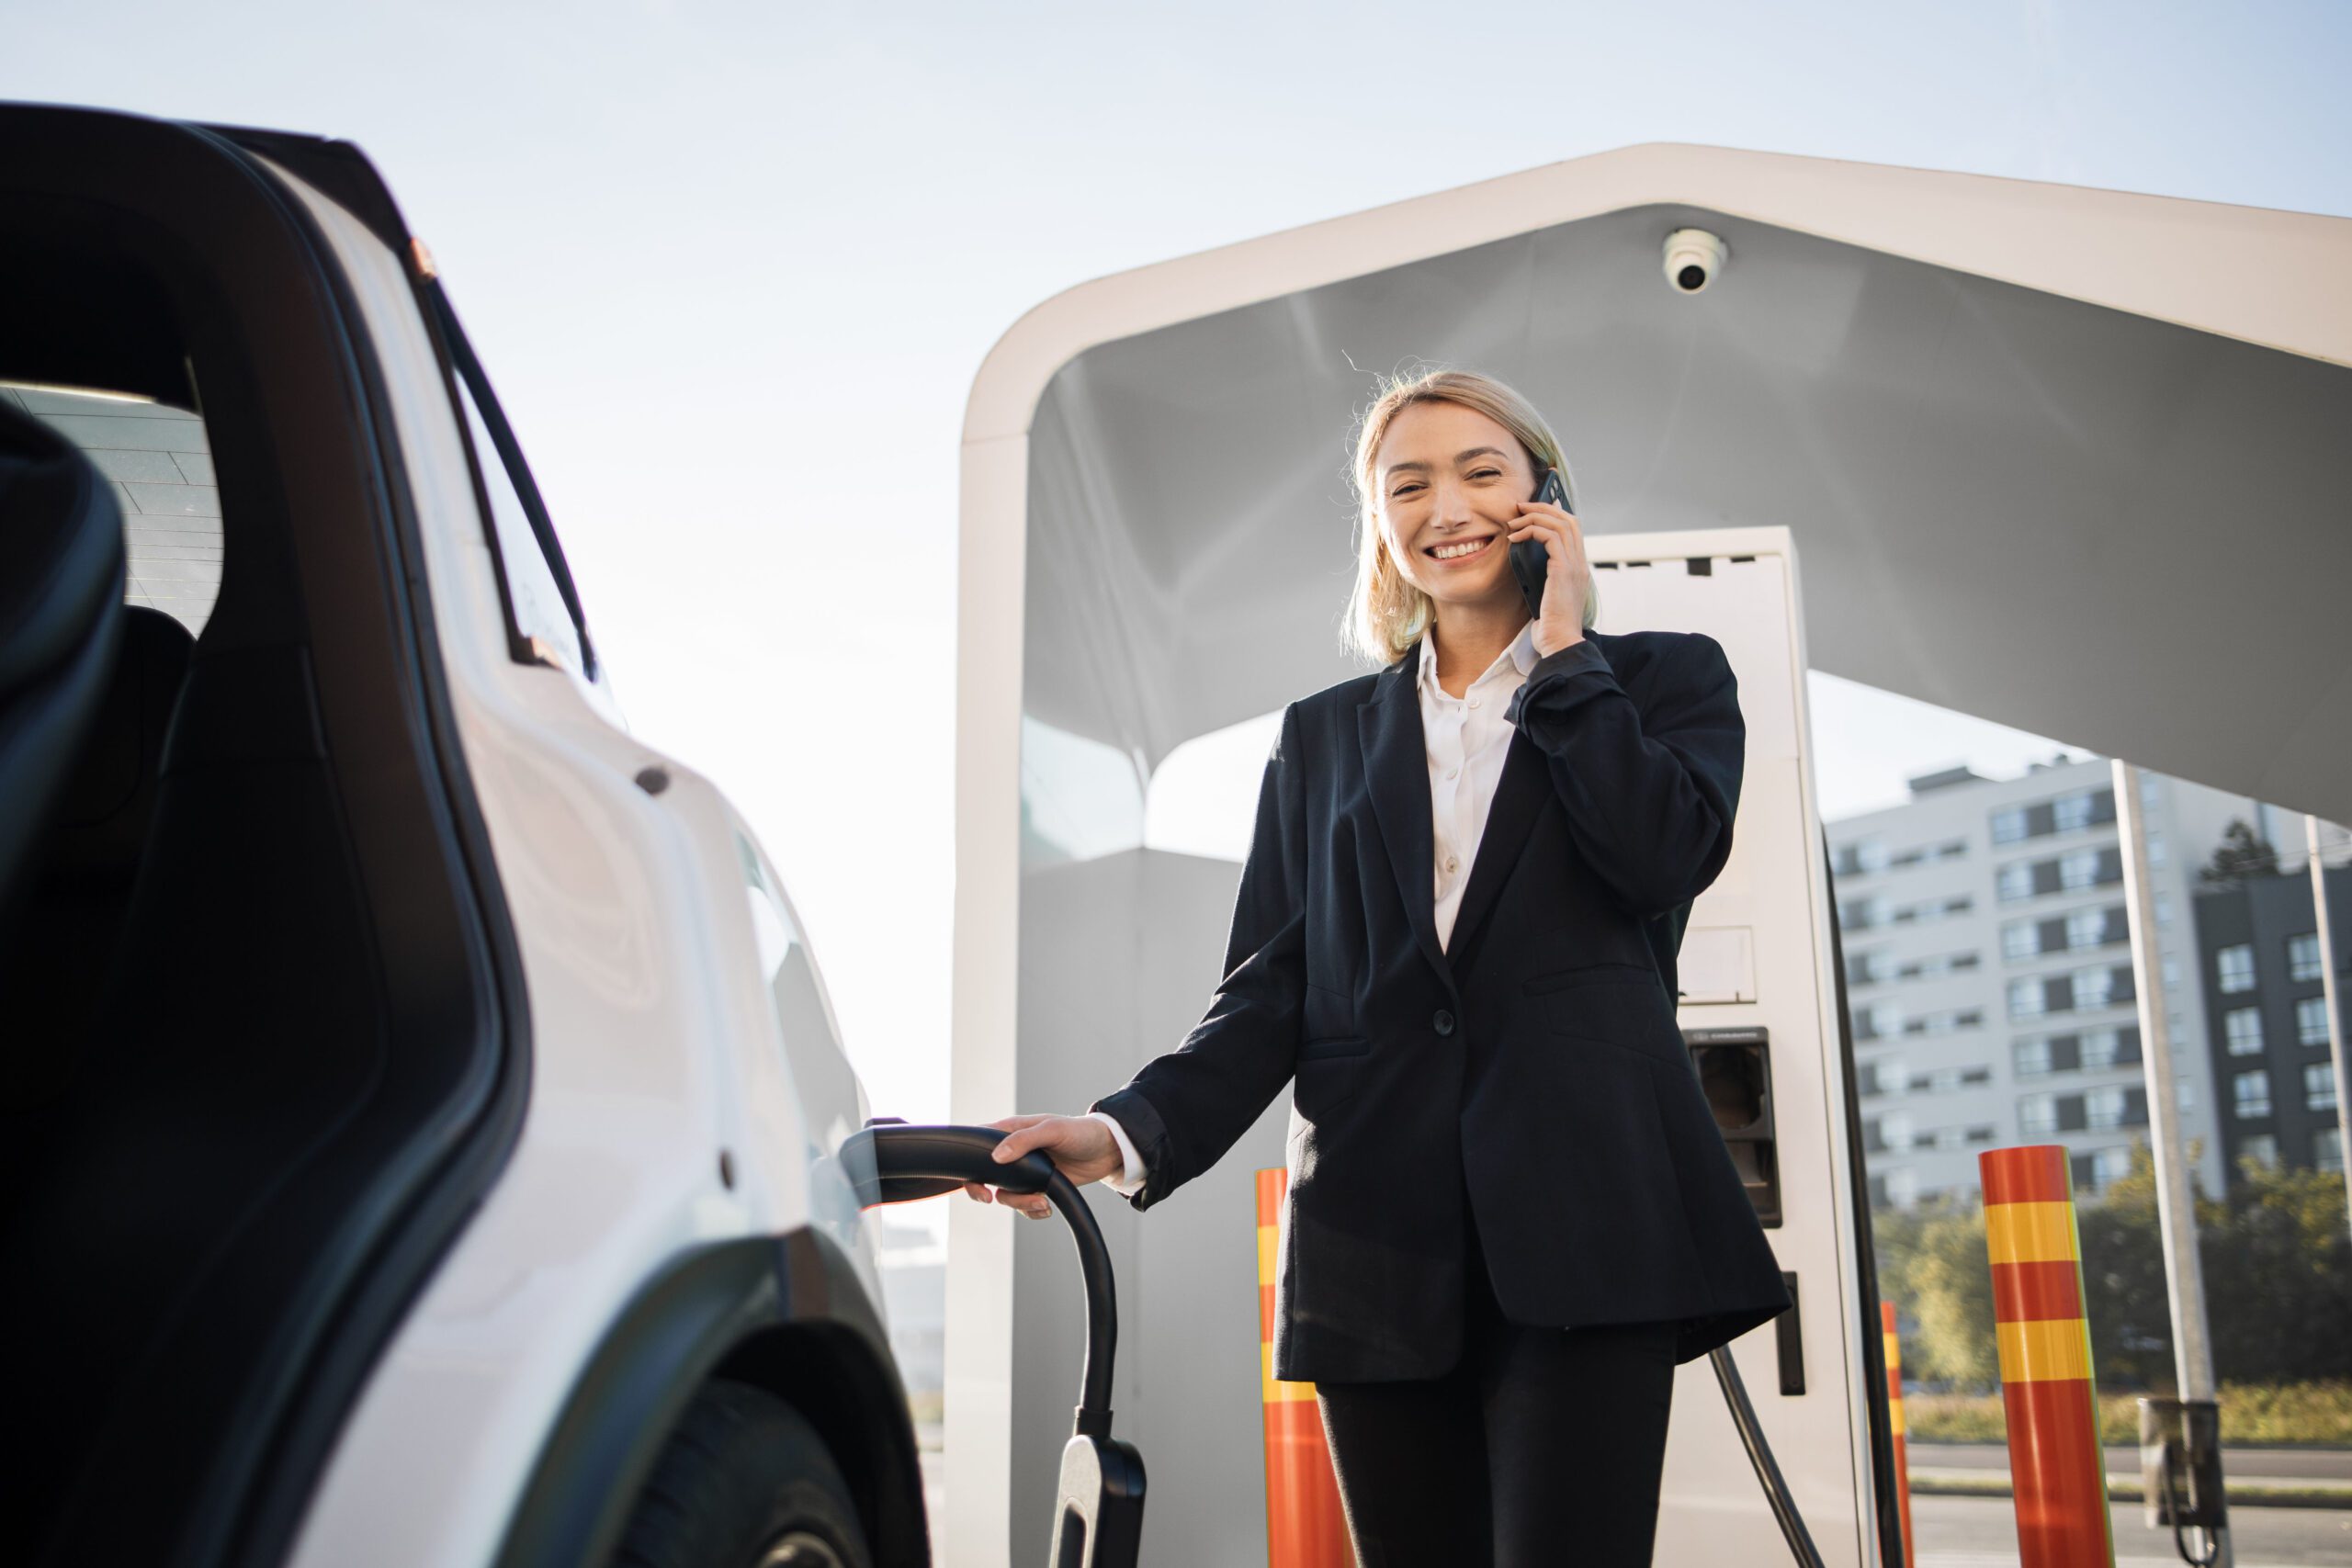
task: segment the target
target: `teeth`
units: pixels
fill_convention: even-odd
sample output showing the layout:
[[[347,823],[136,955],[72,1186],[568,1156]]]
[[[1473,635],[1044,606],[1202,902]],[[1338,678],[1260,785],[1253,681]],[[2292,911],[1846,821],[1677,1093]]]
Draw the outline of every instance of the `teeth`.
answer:
[[[1485,547],[1486,540],[1437,547],[1432,552],[1435,558],[1447,559],[1474,553]]]

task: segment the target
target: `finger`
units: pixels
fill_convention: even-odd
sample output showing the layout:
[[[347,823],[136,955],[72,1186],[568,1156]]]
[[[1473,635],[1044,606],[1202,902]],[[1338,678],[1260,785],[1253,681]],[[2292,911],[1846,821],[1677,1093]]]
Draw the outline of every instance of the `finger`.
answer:
[[[1010,1162],[1035,1149],[1057,1147],[1062,1140],[1062,1131],[1058,1124],[1062,1119],[1048,1114],[1023,1119],[1020,1127],[1009,1133],[992,1152],[992,1157],[999,1163]]]

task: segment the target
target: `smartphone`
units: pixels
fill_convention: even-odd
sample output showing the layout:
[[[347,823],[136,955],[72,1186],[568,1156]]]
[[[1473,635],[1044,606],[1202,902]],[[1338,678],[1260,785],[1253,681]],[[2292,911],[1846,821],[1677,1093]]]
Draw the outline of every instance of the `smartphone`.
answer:
[[[1540,618],[1543,595],[1548,570],[1549,554],[1542,538],[1531,538],[1512,543],[1509,548],[1510,564],[1526,600],[1531,616]],[[1557,468],[1545,468],[1533,500],[1559,506],[1573,514],[1573,509]]]

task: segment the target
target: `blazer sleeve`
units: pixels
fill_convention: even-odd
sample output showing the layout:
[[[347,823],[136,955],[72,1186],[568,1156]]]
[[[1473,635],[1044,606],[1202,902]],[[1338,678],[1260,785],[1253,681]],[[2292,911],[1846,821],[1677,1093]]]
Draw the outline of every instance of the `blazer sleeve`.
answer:
[[[1138,1147],[1146,1175],[1140,1190],[1122,1195],[1140,1212],[1213,1166],[1248,1129],[1294,1074],[1304,1014],[1306,871],[1304,787],[1295,704],[1284,709],[1278,740],[1265,765],[1250,841],[1242,870],[1219,983],[1204,1016],[1178,1048],[1148,1062],[1122,1088],[1088,1107],[1114,1117]]]
[[[1629,911],[1646,919],[1689,902],[1713,881],[1728,859],[1744,761],[1745,730],[1734,674],[1719,642],[1702,633],[1673,637],[1635,678],[1639,701],[1621,685],[1607,658],[1587,638],[1537,660],[1506,714],[1542,752],[1579,852]]]

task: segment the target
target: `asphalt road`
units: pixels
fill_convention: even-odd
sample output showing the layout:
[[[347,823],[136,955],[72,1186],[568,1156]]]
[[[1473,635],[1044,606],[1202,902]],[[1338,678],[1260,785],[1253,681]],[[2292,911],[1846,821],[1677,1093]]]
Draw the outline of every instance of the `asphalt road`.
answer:
[[[2233,1506],[2230,1520],[2234,1568],[2352,1568],[2352,1510]],[[2015,1568],[2019,1560],[2010,1499],[1924,1495],[1914,1497],[1915,1568]],[[2169,1531],[2146,1529],[2139,1504],[2123,1504],[2110,1508],[2111,1527],[2117,1549],[2116,1568],[2180,1568]]]

